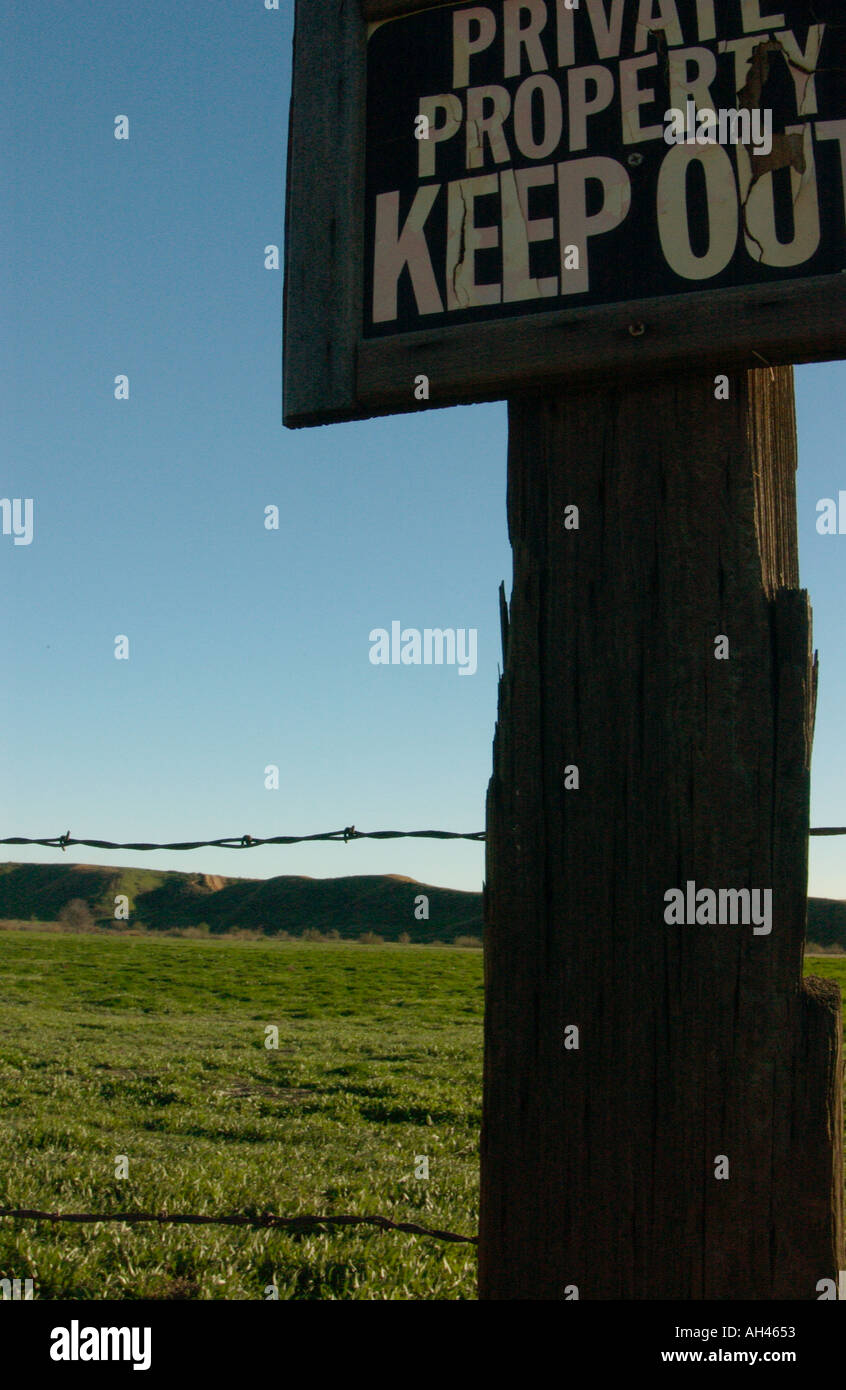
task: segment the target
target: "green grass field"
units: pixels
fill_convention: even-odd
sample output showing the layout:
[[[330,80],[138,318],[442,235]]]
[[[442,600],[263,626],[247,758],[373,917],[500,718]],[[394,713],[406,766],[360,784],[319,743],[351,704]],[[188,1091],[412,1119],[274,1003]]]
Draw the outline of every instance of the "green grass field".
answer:
[[[55,1210],[319,1213],[373,1213],[473,1235],[476,1226],[481,1060],[481,952],[456,948],[187,941],[6,932],[0,1010],[0,1089],[4,1122],[2,1204]],[[465,1298],[474,1296],[474,1248],[369,1228],[310,1236],[223,1227],[61,1226],[3,1220],[0,1224],[0,1277],[33,1277],[37,1298],[183,1297],[256,1299],[275,1281],[281,1299]],[[415,1155],[429,1156],[429,1181],[414,1179]],[[114,1178],[118,1154],[129,1157],[129,1179]],[[265,1048],[267,1025],[279,1027],[278,1051]]]
[[[481,1078],[482,957],[479,951],[437,947],[178,940],[7,931],[2,934],[3,969],[0,990],[0,1102],[3,1154],[0,1204],[66,1211],[158,1211],[376,1214],[473,1235],[476,1229]],[[107,1224],[80,1226],[3,1219],[0,1223],[0,1277],[33,1278],[36,1298],[265,1298],[270,1284],[286,1299],[469,1299],[475,1296],[475,1248],[371,1228],[296,1235],[258,1229]],[[809,960],[809,971],[846,981],[843,956]],[[418,1154],[429,1157],[429,1181],[413,1176]],[[128,1156],[129,1177],[115,1178],[116,1156]],[[278,1026],[278,1050],[265,1048],[267,1026]]]

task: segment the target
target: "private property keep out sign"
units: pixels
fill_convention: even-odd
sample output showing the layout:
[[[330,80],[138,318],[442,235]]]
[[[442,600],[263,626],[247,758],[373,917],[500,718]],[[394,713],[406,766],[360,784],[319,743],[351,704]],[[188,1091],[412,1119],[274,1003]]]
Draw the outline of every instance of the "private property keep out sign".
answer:
[[[294,427],[517,395],[566,382],[574,388],[683,370],[747,371],[762,364],[818,361],[846,356],[846,0],[489,0],[485,3],[437,3],[433,0],[297,0],[286,213],[284,421]]]
[[[603,305],[836,274],[846,267],[846,20],[843,3],[738,0],[493,0],[486,4],[442,5],[371,23],[367,29],[362,324],[363,339],[587,305]]]

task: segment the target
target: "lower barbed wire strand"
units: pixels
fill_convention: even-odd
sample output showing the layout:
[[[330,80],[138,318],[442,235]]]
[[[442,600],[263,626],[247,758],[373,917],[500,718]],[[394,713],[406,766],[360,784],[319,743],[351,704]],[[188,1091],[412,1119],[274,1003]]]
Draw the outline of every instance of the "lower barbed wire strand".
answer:
[[[426,1227],[412,1222],[396,1221],[379,1215],[327,1214],[306,1214],[288,1217],[268,1213],[252,1216],[236,1213],[216,1216],[190,1213],[123,1212],[119,1213],[59,1213],[35,1209],[2,1207],[0,1217],[24,1220],[38,1220],[56,1223],[81,1223],[90,1224],[111,1223],[138,1224],[142,1223],[204,1225],[221,1225],[306,1231],[325,1226],[351,1227],[368,1225],[383,1229],[423,1235],[453,1243],[477,1243],[477,1237]]]

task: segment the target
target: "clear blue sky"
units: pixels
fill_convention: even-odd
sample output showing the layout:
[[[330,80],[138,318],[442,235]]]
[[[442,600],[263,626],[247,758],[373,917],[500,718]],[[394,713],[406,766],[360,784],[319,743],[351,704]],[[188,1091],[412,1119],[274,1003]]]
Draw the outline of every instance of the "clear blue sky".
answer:
[[[483,829],[500,654],[497,584],[512,573],[505,518],[506,408],[502,403],[289,433],[280,426],[281,274],[263,269],[264,245],[281,242],[293,3],[267,12],[262,0],[51,4],[8,4],[2,21],[4,196],[12,201],[3,229],[2,496],[35,499],[35,534],[29,547],[0,536],[0,603],[3,643],[0,821],[6,834],[161,840],[306,833],[343,827]],[[816,535],[816,501],[846,487],[846,366],[799,367],[801,581],[812,593],[821,676],[813,775],[812,824],[846,824],[844,577],[846,537]],[[69,853],[65,859],[254,876],[391,872],[465,889],[481,887],[482,845],[396,841],[185,854]],[[368,632],[395,619],[406,625],[478,628],[478,671],[466,678],[453,667],[373,667]],[[811,892],[846,898],[845,839],[811,842]],[[14,847],[6,857],[49,863],[56,851]],[[130,400],[114,401],[114,377],[130,377]],[[114,660],[116,635],[130,637],[130,661]],[[280,507],[280,530],[264,530],[264,507]],[[131,120],[128,143],[112,136],[119,113]],[[280,767],[280,790],[263,787],[267,764]]]

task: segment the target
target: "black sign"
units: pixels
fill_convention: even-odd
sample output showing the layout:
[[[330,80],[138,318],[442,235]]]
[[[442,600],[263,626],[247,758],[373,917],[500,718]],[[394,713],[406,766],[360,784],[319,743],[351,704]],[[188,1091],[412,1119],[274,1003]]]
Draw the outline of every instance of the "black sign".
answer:
[[[525,0],[491,0],[485,4],[446,5],[370,25],[367,43],[367,81],[363,337],[368,338],[570,308],[780,282],[841,272],[846,266],[846,13],[841,0]]]

